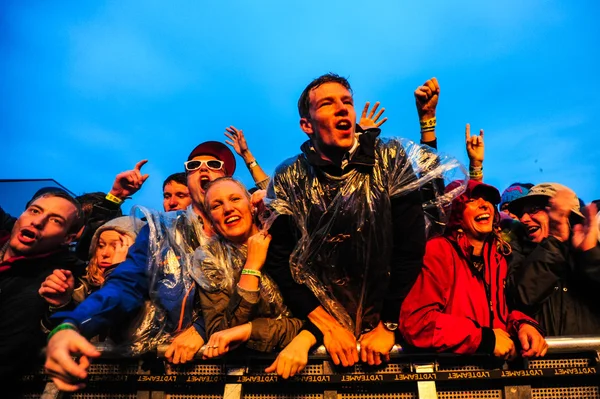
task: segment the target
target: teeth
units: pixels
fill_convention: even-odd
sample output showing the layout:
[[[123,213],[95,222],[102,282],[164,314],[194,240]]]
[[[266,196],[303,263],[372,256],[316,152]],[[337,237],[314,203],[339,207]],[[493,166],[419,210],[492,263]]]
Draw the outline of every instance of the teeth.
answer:
[[[490,214],[486,214],[488,213],[484,214],[483,214],[476,217],[475,220],[478,221],[485,219],[489,219],[490,218]]]
[[[239,220],[241,218],[238,216],[232,216],[234,217],[230,217],[225,220],[226,223],[231,223],[231,222]]]

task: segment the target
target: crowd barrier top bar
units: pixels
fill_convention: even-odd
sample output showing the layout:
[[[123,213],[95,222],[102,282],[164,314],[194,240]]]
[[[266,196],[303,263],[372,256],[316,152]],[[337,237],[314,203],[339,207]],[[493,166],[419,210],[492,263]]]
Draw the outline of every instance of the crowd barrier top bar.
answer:
[[[600,336],[587,336],[546,337],[548,345],[548,350],[547,354],[594,352],[600,353]],[[102,357],[109,358],[117,358],[122,357],[113,346],[102,344],[97,344],[96,348],[102,353]],[[390,353],[390,357],[400,357],[404,355],[431,355],[436,356],[441,354],[417,352],[407,352],[399,345],[394,345]],[[319,346],[311,352],[309,357],[314,360],[321,359],[328,359],[329,356],[324,346]],[[164,358],[168,345],[160,345],[157,350],[157,357]],[[274,358],[276,354],[257,354],[255,355],[249,354],[248,357],[255,357]],[[195,355],[195,359],[202,359],[203,348]],[[356,347],[360,350],[360,344]]]

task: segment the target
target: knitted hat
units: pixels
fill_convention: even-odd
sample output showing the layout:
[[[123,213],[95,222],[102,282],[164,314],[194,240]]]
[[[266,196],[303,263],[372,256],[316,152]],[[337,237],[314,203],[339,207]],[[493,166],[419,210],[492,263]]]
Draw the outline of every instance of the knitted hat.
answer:
[[[200,144],[194,148],[188,157],[188,161],[193,159],[194,157],[202,155],[210,155],[223,162],[224,162],[224,171],[226,176],[231,176],[234,174],[236,167],[236,161],[234,155],[228,147],[222,143],[215,141],[208,141]]]
[[[554,197],[558,191],[568,189],[566,186],[556,183],[542,183],[532,187],[526,195],[510,202],[508,210],[516,215],[521,215],[524,207],[528,204],[541,199],[548,201],[549,199]],[[581,221],[584,217],[580,209],[580,203],[578,199],[571,209],[572,214]]]
[[[501,208],[503,205],[511,202],[528,194],[529,190],[529,186],[533,186],[528,184],[527,185],[520,183],[513,183],[506,189],[502,192],[500,206]]]
[[[94,256],[99,242],[100,236],[103,232],[111,230],[117,231],[118,233],[129,236],[135,242],[141,221],[130,216],[122,216],[108,221],[97,229],[92,238],[89,252],[90,258]]]

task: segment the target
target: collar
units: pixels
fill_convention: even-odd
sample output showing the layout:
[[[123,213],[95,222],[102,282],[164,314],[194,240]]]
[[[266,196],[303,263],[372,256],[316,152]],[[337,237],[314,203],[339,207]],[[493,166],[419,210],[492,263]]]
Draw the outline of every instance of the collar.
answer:
[[[321,169],[327,173],[336,176],[340,176],[350,170],[359,167],[368,167],[372,168],[375,164],[375,146],[376,140],[382,130],[375,128],[364,130],[358,125],[356,126],[357,138],[353,146],[344,156],[341,165],[337,165],[330,161],[323,159],[314,147],[309,139],[301,146],[301,150],[310,164]]]

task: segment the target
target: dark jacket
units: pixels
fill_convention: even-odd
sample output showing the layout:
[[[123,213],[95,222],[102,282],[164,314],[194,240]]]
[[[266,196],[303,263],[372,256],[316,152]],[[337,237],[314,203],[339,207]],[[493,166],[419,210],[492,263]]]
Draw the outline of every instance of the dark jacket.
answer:
[[[366,329],[372,329],[381,321],[398,322],[401,304],[421,270],[425,243],[424,217],[420,192],[414,189],[396,196],[404,181],[416,179],[402,146],[398,141],[378,139],[379,129],[370,129],[359,136],[359,145],[344,168],[322,159],[307,141],[301,148],[303,153],[286,161],[277,168],[266,197],[274,199],[273,206],[279,201],[287,206],[269,230],[272,239],[264,269],[277,283],[287,305],[296,317],[304,318],[321,304],[344,325],[358,335]]]
[[[531,247],[525,246],[521,253],[515,253],[511,261],[511,271],[506,290],[514,302],[515,307],[535,317],[550,336],[592,334],[600,334],[600,303],[598,295],[600,288],[600,245],[583,253],[573,249],[571,245],[560,241],[554,237],[548,237],[539,244]]]
[[[40,323],[47,308],[46,301],[37,293],[42,283],[56,268],[72,270],[76,274],[80,274],[85,265],[64,247],[55,251],[40,255],[28,257],[14,257],[4,262],[0,261],[0,380],[7,380],[25,371],[39,360],[45,337],[40,327]],[[4,247],[8,240],[6,236],[0,243],[0,248]]]
[[[521,312],[508,309],[504,288],[507,271],[507,263],[503,255],[498,251],[496,240],[492,238],[485,243],[482,251],[483,267],[480,272],[472,264],[472,247],[463,233],[431,239],[427,244],[423,269],[402,307],[400,322],[401,332],[408,343],[420,348],[464,354],[472,354],[476,352],[492,354],[495,346],[495,337],[493,329],[498,328],[508,332],[513,336],[517,335],[519,325],[524,322],[537,327],[537,323]]]

